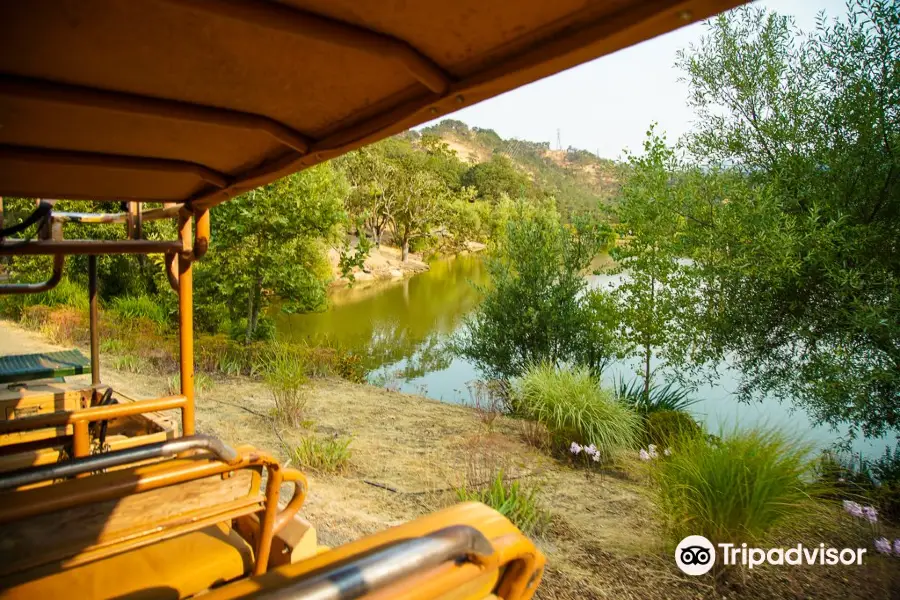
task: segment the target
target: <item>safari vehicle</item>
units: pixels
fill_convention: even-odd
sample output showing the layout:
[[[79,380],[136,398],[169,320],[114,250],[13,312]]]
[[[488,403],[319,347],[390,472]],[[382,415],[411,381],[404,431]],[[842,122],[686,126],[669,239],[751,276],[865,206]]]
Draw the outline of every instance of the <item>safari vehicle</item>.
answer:
[[[98,259],[111,254],[163,254],[179,306],[181,394],[169,397],[108,403],[97,372],[98,329],[92,329],[93,386],[79,401],[14,414],[0,423],[0,435],[34,436],[9,442],[32,445],[29,465],[13,465],[0,475],[0,586],[10,598],[183,598],[205,593],[210,599],[261,596],[303,598],[530,598],[539,586],[545,561],[542,553],[505,518],[482,504],[459,505],[331,550],[317,546],[314,528],[299,516],[308,487],[303,474],[249,445],[233,448],[194,431],[192,266],[210,247],[210,209],[234,196],[460,108],[730,8],[735,0],[465,0],[392,4],[365,0],[35,0],[0,4],[0,195],[126,203],[123,213],[58,213],[45,201],[30,220],[40,224],[38,239],[22,239],[15,224],[5,223],[0,255],[52,255],[54,268],[46,283],[0,285],[0,294],[49,290],[61,280],[66,256],[89,255],[93,282]],[[65,239],[63,223],[89,220],[129,227],[128,239],[116,241]],[[165,439],[147,439],[157,431],[128,430],[127,418],[177,410],[181,421]],[[178,237],[170,240],[143,239],[140,224],[153,219],[177,219]],[[116,448],[104,442],[114,422],[127,434]],[[96,285],[91,285],[91,318],[96,326]],[[284,484],[293,490],[285,506],[278,504]]]

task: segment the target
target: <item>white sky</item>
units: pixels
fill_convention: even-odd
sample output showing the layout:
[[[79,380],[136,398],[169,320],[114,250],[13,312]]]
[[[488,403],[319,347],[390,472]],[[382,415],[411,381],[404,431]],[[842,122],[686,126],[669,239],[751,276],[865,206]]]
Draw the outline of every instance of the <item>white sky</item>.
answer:
[[[571,146],[599,153],[600,157],[619,158],[624,147],[639,151],[649,124],[655,121],[672,142],[689,129],[693,115],[687,104],[687,86],[677,80],[681,74],[674,66],[676,51],[700,39],[705,26],[698,23],[547,78],[444,117],[458,119],[472,126],[495,129],[502,137],[550,142],[552,148],[557,149],[557,129],[563,148]],[[805,31],[813,30],[817,13],[824,10],[829,17],[842,17],[846,12],[845,0],[759,0],[757,4],[784,14],[794,15],[798,26]]]

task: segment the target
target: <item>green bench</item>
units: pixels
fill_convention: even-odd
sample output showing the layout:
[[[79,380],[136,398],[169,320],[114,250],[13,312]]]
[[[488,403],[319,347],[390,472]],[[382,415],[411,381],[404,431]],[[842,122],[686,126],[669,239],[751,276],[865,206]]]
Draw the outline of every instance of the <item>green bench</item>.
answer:
[[[91,373],[90,360],[78,350],[65,350],[61,351],[19,355],[0,356],[0,383],[11,383],[63,377]]]

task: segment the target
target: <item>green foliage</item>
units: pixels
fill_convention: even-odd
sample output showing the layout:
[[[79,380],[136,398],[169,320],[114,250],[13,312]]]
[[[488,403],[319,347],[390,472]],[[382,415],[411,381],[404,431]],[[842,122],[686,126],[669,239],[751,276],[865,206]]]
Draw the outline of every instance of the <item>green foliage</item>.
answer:
[[[621,231],[629,237],[610,251],[616,262],[613,272],[626,275],[613,292],[618,316],[618,333],[627,355],[640,359],[644,395],[649,398],[653,373],[651,359],[658,358],[664,367],[679,369],[685,365],[684,355],[690,339],[676,334],[679,317],[695,303],[691,280],[679,260],[684,253],[678,235],[679,220],[665,207],[671,204],[676,193],[671,183],[671,173],[674,168],[674,152],[666,146],[664,140],[656,136],[651,126],[644,144],[644,155],[628,155],[631,174],[623,186],[621,199],[617,211]]]
[[[707,36],[677,59],[691,88],[690,100],[697,114],[696,128],[684,141],[695,166],[670,175],[675,191],[660,196],[656,201],[679,227],[679,242],[693,262],[696,278],[693,324],[679,328],[694,339],[694,352],[730,358],[743,377],[738,392],[743,400],[766,394],[793,399],[821,422],[855,425],[865,436],[900,427],[900,254],[894,250],[900,235],[900,113],[900,4],[887,0],[853,0],[843,20],[820,18],[814,31],[799,36],[791,19],[751,6],[723,14],[708,25]]]
[[[691,440],[701,435],[702,431],[700,427],[690,415],[680,410],[670,410],[662,409],[651,412],[645,416],[644,425],[645,441],[649,444],[653,444],[661,448],[680,448],[684,440]]]
[[[210,376],[201,372],[195,372],[194,377],[194,389],[196,394],[202,394],[209,390],[213,387],[214,383]],[[181,394],[181,385],[180,374],[175,374],[168,377],[166,384],[166,393],[170,395]],[[136,369],[134,372],[138,372]]]
[[[558,369],[545,363],[530,367],[522,377],[514,382],[511,402],[514,414],[544,424],[550,432],[557,450],[565,450],[573,441],[585,446],[594,443],[604,461],[612,460],[620,451],[636,446],[640,426],[640,417],[631,409],[615,400],[611,394],[600,388],[597,382],[584,367]]]
[[[297,427],[302,423],[307,401],[304,386],[307,382],[306,365],[301,354],[290,347],[276,342],[268,345],[261,358],[263,377],[274,398],[274,414],[277,421],[288,426]]]
[[[868,459],[855,455],[851,457],[833,452],[823,452],[816,467],[821,487],[831,491],[834,498],[858,501],[863,500],[876,506],[881,517],[896,524],[900,523],[900,442],[893,449],[886,447],[883,454],[875,459]]]
[[[331,277],[331,268],[325,254],[324,240],[330,240],[337,234],[337,227],[345,218],[341,203],[347,191],[346,179],[328,163],[287,177],[231,200],[212,211],[212,246],[206,258],[197,265],[196,296],[199,303],[227,304],[233,324],[241,323],[245,341],[256,339],[261,316],[276,296],[282,301],[282,309],[293,311],[322,310],[326,304],[325,284]]]
[[[22,317],[26,309],[32,306],[67,307],[87,312],[89,301],[86,287],[73,282],[64,277],[56,287],[48,291],[35,294],[29,294],[0,296],[0,310],[4,314],[17,319]]]
[[[507,518],[525,534],[539,534],[544,530],[551,520],[551,513],[543,507],[538,495],[539,490],[535,488],[528,489],[522,485],[520,481],[505,481],[503,471],[499,471],[496,476],[487,487],[473,487],[463,486],[456,489],[457,499],[461,502],[469,501],[480,502],[494,509]]]
[[[510,159],[504,155],[494,154],[488,162],[480,163],[473,166],[462,176],[462,185],[471,186],[477,189],[478,197],[495,204],[504,198],[518,199],[529,195],[530,189],[530,183],[527,177],[515,167]]]
[[[547,361],[555,365],[570,361],[587,363],[598,374],[616,354],[616,341],[596,312],[603,307],[602,291],[588,291],[583,273],[603,244],[605,229],[599,225],[580,222],[573,226],[561,226],[555,211],[528,215],[522,212],[507,223],[506,234],[498,240],[497,249],[487,259],[487,269],[491,278],[491,287],[480,288],[484,298],[477,310],[466,320],[462,332],[454,342],[454,350],[474,363],[491,378],[508,379],[522,374],[530,364]]]
[[[677,451],[667,458],[654,461],[650,465],[654,487],[654,501],[664,524],[669,541],[675,544],[687,535],[703,535],[714,543],[761,540],[779,524],[803,517],[807,511],[812,492],[804,480],[811,470],[810,447],[775,430],[753,429],[744,431],[736,431],[724,436],[719,443],[711,443],[701,436],[684,439]]]
[[[349,467],[352,451],[350,447],[353,438],[307,436],[302,439],[300,443],[293,451],[293,460],[303,467],[323,473],[336,474],[344,473]]]
[[[163,306],[148,296],[143,295],[139,296],[122,296],[113,298],[109,305],[109,310],[114,313],[126,319],[145,318],[161,325],[165,324],[170,320],[170,316]]]
[[[629,383],[623,378],[619,378],[616,383],[615,393],[617,400],[626,404],[641,415],[645,417],[652,413],[659,411],[673,411],[686,412],[691,405],[695,404],[698,400],[690,397],[688,390],[682,388],[674,387],[674,383],[670,382],[663,386],[651,384],[649,394],[645,393],[644,382],[639,379],[634,379]]]

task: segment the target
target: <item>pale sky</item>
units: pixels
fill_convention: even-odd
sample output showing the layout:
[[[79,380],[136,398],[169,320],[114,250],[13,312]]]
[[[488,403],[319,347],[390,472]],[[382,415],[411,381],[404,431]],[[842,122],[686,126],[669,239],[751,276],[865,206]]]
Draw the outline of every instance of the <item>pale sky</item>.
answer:
[[[459,119],[471,126],[494,129],[503,137],[550,143],[552,148],[557,149],[557,129],[563,148],[571,146],[588,150],[607,158],[620,158],[623,148],[640,150],[648,125],[655,121],[672,142],[689,129],[693,115],[687,104],[687,86],[678,81],[681,72],[674,67],[676,51],[700,39],[705,27],[701,22],[582,65],[462,110],[445,118]],[[817,13],[824,10],[829,17],[842,17],[846,12],[845,0],[759,0],[756,4],[794,17],[798,26],[805,31],[813,30]]]

